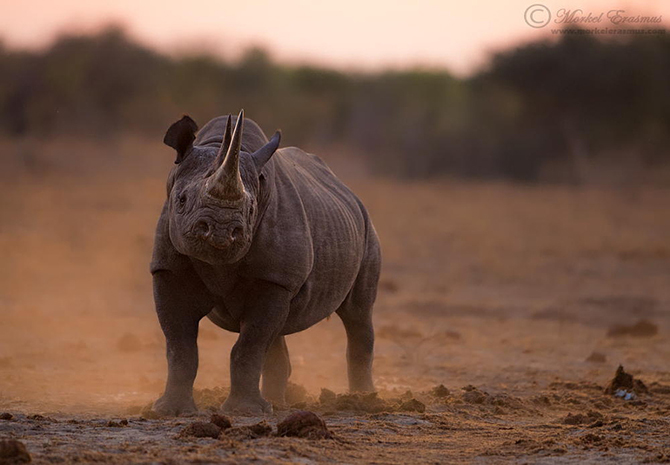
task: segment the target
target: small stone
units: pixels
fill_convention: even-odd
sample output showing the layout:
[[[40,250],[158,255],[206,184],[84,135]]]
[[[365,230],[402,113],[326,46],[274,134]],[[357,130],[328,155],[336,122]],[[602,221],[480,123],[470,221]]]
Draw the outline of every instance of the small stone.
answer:
[[[4,412],[0,414],[0,420],[12,420],[13,416],[12,414],[7,412]]]

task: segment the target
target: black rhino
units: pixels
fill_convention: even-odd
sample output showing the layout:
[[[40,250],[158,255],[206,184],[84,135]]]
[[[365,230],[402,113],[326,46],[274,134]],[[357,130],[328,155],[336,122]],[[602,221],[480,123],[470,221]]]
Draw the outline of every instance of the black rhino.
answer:
[[[238,117],[225,116],[212,119],[196,135],[197,125],[188,115],[170,126],[163,141],[177,151],[177,159],[167,181],[167,198],[158,222],[151,265],[156,309],[167,344],[168,376],[164,393],[152,406],[160,414],[175,415],[196,411],[192,390],[198,366],[197,340],[199,321],[205,316],[223,329],[240,333],[230,358],[231,392],[221,408],[229,412],[252,414],[272,412],[271,402],[282,404],[291,369],[285,336],[308,328],[336,311],[346,327],[349,387],[353,391],[371,391],[374,336],[372,314],[381,265],[380,244],[364,205],[319,158],[294,147],[279,148],[279,131],[269,141],[259,126],[241,112]],[[262,395],[259,386],[262,373]]]

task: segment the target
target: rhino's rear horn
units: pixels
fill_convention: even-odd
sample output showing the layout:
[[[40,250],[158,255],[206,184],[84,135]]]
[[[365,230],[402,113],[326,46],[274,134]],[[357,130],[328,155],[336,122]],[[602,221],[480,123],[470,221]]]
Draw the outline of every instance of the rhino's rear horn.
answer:
[[[258,150],[251,155],[254,161],[257,171],[260,172],[263,167],[278,148],[281,140],[281,131],[278,129],[272,137],[270,141]]]
[[[190,151],[192,144],[195,139],[195,132],[197,131],[198,127],[195,121],[187,115],[184,115],[180,120],[172,124],[168,129],[163,140],[165,144],[173,148],[177,151],[177,157],[174,163],[178,164],[183,161]]]
[[[222,163],[210,177],[207,182],[207,190],[209,194],[220,199],[231,200],[236,200],[241,198],[244,194],[244,187],[240,173],[239,162],[244,122],[244,110],[242,110],[238,116],[227,150],[226,155]],[[224,145],[226,143],[224,134]]]

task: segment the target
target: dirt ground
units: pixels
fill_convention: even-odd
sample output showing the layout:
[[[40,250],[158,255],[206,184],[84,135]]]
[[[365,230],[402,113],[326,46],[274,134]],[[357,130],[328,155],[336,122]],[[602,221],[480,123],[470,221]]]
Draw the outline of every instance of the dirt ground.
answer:
[[[264,418],[272,428],[296,408],[319,413],[335,438],[321,439],[223,434],[218,438],[196,438],[179,434],[192,421],[206,421],[228,387],[228,353],[236,338],[204,320],[199,338],[201,361],[196,387],[202,412],[198,418],[155,419],[141,409],[160,395],[166,375],[163,338],[154,315],[148,266],[155,222],[165,195],[164,179],[172,161],[170,152],[157,144],[128,139],[100,148],[100,144],[63,141],[27,146],[2,141],[0,151],[15,164],[2,174],[3,198],[0,204],[0,413],[10,413],[0,424],[0,438],[24,442],[35,463],[514,463],[670,463],[670,189],[510,185],[503,183],[466,183],[449,180],[404,183],[368,177],[334,160],[333,164],[368,206],[384,247],[384,267],[375,314],[376,334],[375,377],[379,398],[346,398],[345,334],[336,316],[287,339],[293,365],[291,407]],[[619,365],[645,384],[605,392]],[[264,419],[233,417],[233,428],[254,424]]]

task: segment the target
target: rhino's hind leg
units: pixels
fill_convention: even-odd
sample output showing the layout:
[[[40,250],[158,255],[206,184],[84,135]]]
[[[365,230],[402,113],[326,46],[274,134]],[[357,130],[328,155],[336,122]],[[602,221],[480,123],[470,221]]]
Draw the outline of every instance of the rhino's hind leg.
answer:
[[[374,346],[374,332],[372,320],[372,312],[376,294],[380,268],[380,257],[379,248],[376,242],[369,249],[350,294],[337,311],[338,316],[342,319],[347,335],[347,355],[348,375],[350,391],[355,392],[361,391],[365,392],[374,391],[374,386],[372,378],[372,369]]]
[[[284,336],[280,336],[275,339],[271,345],[266,355],[262,373],[262,394],[265,399],[282,407],[285,402],[285,394],[288,380],[291,373],[291,367],[288,350]]]

